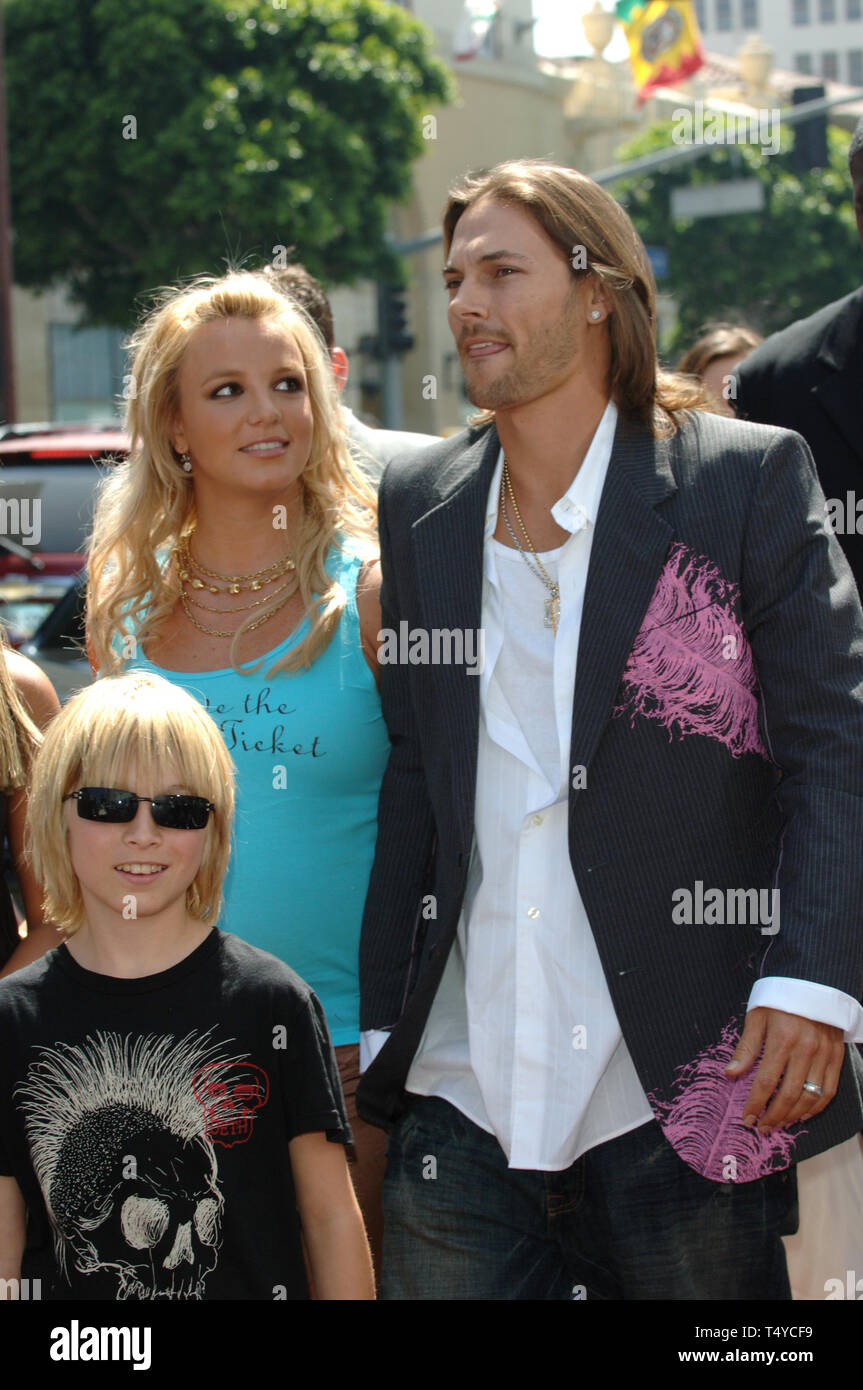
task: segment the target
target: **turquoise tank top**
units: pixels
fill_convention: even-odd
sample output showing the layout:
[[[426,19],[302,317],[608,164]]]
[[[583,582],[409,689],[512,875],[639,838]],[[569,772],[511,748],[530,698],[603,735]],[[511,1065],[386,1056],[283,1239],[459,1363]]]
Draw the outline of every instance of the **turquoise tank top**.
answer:
[[[335,1046],[359,1041],[358,951],[360,927],[375,845],[379,789],[390,748],[374,678],[362,653],[355,591],[362,558],[332,547],[326,569],[346,589],[347,603],[331,643],[308,670],[266,678],[265,672],[308,633],[308,617],[284,642],[267,653],[259,673],[240,676],[231,668],[205,672],[176,672],[155,666],[141,654],[127,662],[126,669],[149,669],[190,692],[208,710],[221,731],[238,772],[235,829],[220,926],[286,962],[315,990],[323,1005]]]

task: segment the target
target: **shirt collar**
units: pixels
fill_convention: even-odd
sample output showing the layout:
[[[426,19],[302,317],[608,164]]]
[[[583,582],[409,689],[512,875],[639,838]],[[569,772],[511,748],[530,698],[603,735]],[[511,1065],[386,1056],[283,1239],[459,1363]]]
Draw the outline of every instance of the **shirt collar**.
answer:
[[[613,401],[609,400],[581,466],[566,493],[550,508],[557,525],[573,534],[588,524],[595,525],[598,514],[600,500],[611,456],[618,418],[618,411]],[[488,496],[484,537],[486,542],[491,538],[497,525],[500,489],[503,466],[503,449],[499,453]]]

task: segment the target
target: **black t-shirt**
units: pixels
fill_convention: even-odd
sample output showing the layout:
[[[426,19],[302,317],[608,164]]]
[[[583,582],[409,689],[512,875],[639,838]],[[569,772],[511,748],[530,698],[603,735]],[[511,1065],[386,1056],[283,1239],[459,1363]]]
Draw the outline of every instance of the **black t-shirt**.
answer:
[[[291,1299],[308,1297],[288,1144],[298,1134],[324,1130],[332,1141],[351,1142],[335,1061],[321,1005],[309,987],[283,962],[216,928],[188,957],[167,971],[140,979],[118,979],[86,971],[63,945],[0,983],[0,1174],[15,1176],[28,1206],[28,1237],[21,1277],[42,1280],[41,1297],[60,1299]]]

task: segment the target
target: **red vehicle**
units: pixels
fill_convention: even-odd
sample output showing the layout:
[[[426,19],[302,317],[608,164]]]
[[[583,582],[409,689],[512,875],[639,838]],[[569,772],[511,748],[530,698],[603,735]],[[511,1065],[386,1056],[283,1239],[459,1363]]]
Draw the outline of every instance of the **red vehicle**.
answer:
[[[17,647],[31,636],[85,563],[84,549],[92,517],[95,490],[101,471],[128,451],[129,438],[116,422],[104,426],[89,424],[21,424],[0,429],[0,619],[5,623],[10,641]]]

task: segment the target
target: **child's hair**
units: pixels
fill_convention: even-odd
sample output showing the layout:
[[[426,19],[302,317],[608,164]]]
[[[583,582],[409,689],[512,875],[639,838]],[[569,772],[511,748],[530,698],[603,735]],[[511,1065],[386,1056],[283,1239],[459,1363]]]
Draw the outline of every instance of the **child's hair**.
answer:
[[[192,794],[206,797],[216,807],[209,817],[201,866],[186,895],[187,912],[201,922],[216,922],[221,907],[222,887],[229,857],[234,800],[234,766],[214,721],[190,694],[155,674],[137,671],[126,675],[106,677],[74,696],[53,720],[34,759],[27,817],[30,854],[35,874],[44,887],[44,912],[69,935],[79,929],[84,920],[84,906],[79,882],[73,870],[68,849],[64,795],[84,785],[123,788],[134,765],[139,784],[152,783],[156,795],[162,770],[169,761],[178,780]]]

